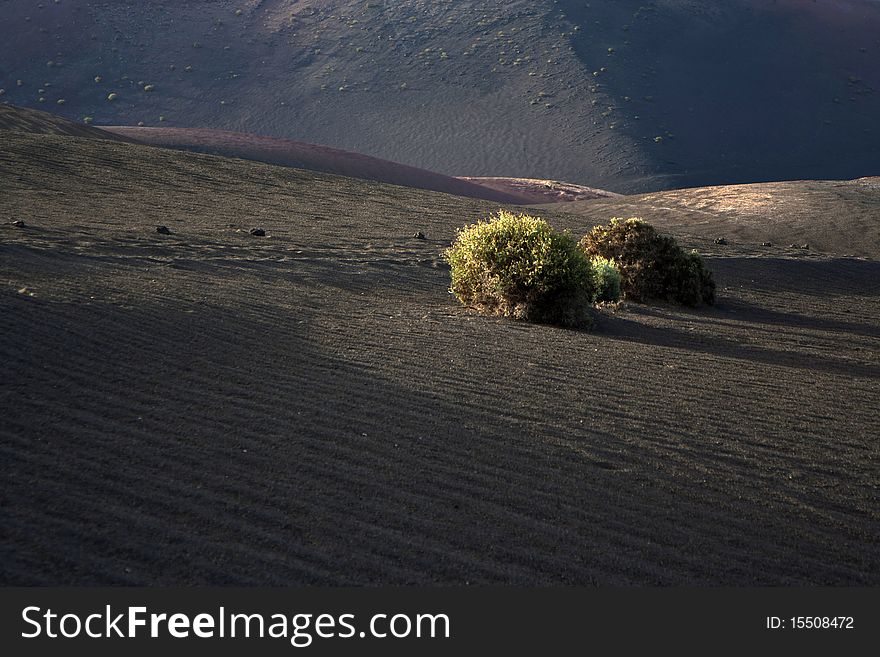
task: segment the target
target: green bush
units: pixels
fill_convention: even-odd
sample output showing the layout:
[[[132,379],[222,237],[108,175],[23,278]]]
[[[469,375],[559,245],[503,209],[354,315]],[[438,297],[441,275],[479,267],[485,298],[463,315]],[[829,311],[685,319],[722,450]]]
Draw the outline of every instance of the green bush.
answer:
[[[590,262],[594,291],[593,300],[596,302],[615,302],[619,300],[621,295],[621,279],[620,272],[613,260],[608,259],[601,256],[594,256]]]
[[[715,285],[712,275],[696,252],[687,253],[679,247],[673,238],[662,235],[652,226],[640,219],[635,218],[625,219],[614,218],[607,226],[597,226],[580,241],[579,246],[589,258],[600,257],[612,260],[619,270],[621,290],[625,298],[638,302],[655,299],[691,306],[714,303]]]
[[[702,303],[713,304],[715,299],[715,283],[711,272],[706,267],[698,252],[694,250],[688,253],[683,253],[677,264],[677,270],[672,279],[678,286],[674,291],[673,297],[681,303],[690,306],[697,306]]]
[[[451,269],[451,291],[463,304],[477,309],[484,313],[564,326],[585,327],[592,325],[589,309],[594,293],[590,262],[578,248],[576,242],[569,234],[555,232],[544,219],[501,211],[486,221],[460,229],[456,241],[443,254]]]

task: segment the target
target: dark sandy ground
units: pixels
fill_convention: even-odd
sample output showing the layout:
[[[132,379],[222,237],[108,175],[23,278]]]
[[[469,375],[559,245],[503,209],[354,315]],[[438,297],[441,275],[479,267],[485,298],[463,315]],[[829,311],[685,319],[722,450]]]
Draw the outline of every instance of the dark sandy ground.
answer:
[[[459,227],[495,209],[491,203],[277,167],[105,141],[6,132],[0,135],[0,428],[2,456],[0,579],[3,584],[224,585],[378,584],[873,585],[880,583],[877,402],[880,391],[880,250],[874,221],[856,220],[859,201],[846,197],[778,225],[780,243],[825,234],[823,249],[761,248],[764,235],[747,214],[732,210],[727,224],[699,223],[668,228],[686,244],[706,250],[720,289],[717,307],[699,310],[628,304],[600,315],[594,332],[580,332],[481,317],[459,307],[446,290],[449,276],[439,257]],[[611,205],[581,214],[541,210],[555,226],[583,234]],[[807,188],[792,184],[774,192],[812,204]],[[866,186],[865,202],[877,203],[878,190]],[[732,238],[724,247],[711,243],[721,234]],[[744,225],[732,239],[736,216]]]

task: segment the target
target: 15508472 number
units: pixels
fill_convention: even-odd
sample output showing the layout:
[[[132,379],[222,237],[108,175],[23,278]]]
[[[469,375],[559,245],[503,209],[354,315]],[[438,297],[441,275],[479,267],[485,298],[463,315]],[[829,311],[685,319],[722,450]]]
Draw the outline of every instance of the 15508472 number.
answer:
[[[854,618],[841,616],[835,617],[826,617],[796,616],[790,618],[790,629],[854,629]]]

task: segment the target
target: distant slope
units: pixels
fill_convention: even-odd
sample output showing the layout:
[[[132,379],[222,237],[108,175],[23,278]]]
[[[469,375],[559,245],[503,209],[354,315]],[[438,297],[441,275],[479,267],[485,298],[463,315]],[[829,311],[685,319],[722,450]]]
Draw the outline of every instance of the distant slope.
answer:
[[[488,177],[462,177],[463,180],[496,190],[516,194],[523,197],[533,204],[564,202],[619,196],[616,193],[575,184],[554,180],[546,180],[522,178]]]
[[[32,0],[5,0],[0,28],[0,86],[11,103],[56,109],[75,121],[91,115],[98,124],[215,128],[324,144],[450,175],[520,177],[559,180],[627,193],[669,188],[784,179],[843,179],[880,174],[880,37],[880,4],[863,0],[817,0],[813,2],[750,0],[488,0],[477,2],[322,0],[291,3],[287,0],[144,1],[36,3]]]
[[[31,109],[15,107],[0,103],[0,130],[39,134],[51,134],[103,139],[118,141],[133,141],[127,137],[77,123],[46,112]]]
[[[830,254],[880,258],[880,176],[847,181],[798,181],[687,189],[552,205],[545,208],[571,213],[581,217],[586,224],[607,222],[610,218],[638,216],[669,231],[712,239],[722,238],[739,247],[753,249],[768,241],[775,249],[758,249],[758,253],[775,253],[793,244],[798,248],[806,244],[812,249]],[[712,246],[713,252],[724,253],[725,246]]]
[[[425,170],[338,149],[290,140],[216,130],[171,128],[108,126],[103,130],[147,144],[252,160],[266,163],[300,168],[436,191],[462,196],[496,201],[502,203],[521,203],[536,202],[531,196],[516,193],[513,189],[496,189]]]

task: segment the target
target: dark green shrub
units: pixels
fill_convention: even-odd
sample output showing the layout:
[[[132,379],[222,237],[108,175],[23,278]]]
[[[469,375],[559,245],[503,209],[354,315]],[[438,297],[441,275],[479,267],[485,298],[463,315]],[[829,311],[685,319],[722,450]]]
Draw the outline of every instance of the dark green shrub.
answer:
[[[696,251],[682,253],[669,280],[672,294],[672,299],[684,305],[697,307],[702,303],[713,305],[715,298],[715,283],[711,272],[706,268],[702,259]]]
[[[593,299],[596,302],[615,302],[619,300],[621,296],[621,277],[620,272],[614,261],[600,256],[593,256],[590,261],[594,292]]]
[[[443,253],[451,268],[451,292],[464,304],[485,313],[538,322],[581,327],[592,325],[589,309],[594,293],[590,263],[569,234],[555,232],[545,220],[501,210],[487,222],[480,222],[461,229],[454,244]]]
[[[615,218],[606,226],[597,226],[580,241],[579,246],[590,259],[599,256],[613,261],[620,272],[622,292],[625,298],[638,302],[653,300],[663,300],[690,306],[714,303],[715,285],[712,275],[696,252],[687,253],[679,247],[673,238],[661,234],[649,224],[640,219],[623,219]]]

